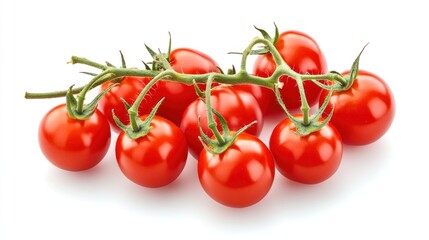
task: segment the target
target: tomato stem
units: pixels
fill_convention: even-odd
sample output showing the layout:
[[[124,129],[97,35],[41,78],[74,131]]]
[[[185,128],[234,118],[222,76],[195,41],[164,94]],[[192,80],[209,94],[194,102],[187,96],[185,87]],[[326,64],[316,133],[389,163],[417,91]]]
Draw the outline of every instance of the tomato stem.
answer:
[[[139,132],[140,128],[137,123],[138,113],[138,109],[147,92],[149,91],[152,86],[156,84],[156,82],[157,82],[163,78],[165,78],[170,75],[174,75],[172,70],[167,70],[160,73],[151,80],[144,88],[140,93],[139,95],[133,104],[128,110],[131,125],[134,132]]]
[[[47,92],[43,93],[39,93],[25,92],[25,93],[24,97],[27,99],[39,99],[56,98],[63,97],[67,95],[68,90],[60,90],[62,91]],[[71,92],[74,94],[76,94],[82,91],[82,89],[86,86],[80,86],[82,87],[73,88]]]
[[[111,81],[118,79],[117,83],[120,82],[122,77],[127,76],[135,76],[150,77],[154,77],[161,72],[148,70],[130,69],[123,69],[119,68],[109,67],[104,71],[99,74],[100,78],[90,86],[88,90],[95,88],[106,82]],[[39,93],[31,92],[25,92],[25,99],[41,99],[52,98],[65,97],[69,89],[65,90]],[[75,88],[73,88],[72,93],[77,94],[81,92],[88,84]],[[111,72],[114,75],[106,75]],[[79,58],[82,59],[84,58]]]
[[[309,123],[309,113],[310,107],[307,100],[304,87],[303,84],[303,82],[300,75],[295,79],[296,80],[299,91],[300,96],[301,100],[301,109],[303,116],[303,123],[304,125],[308,125]]]
[[[346,79],[340,73],[334,72],[330,72],[326,74],[310,75],[304,74],[306,75],[301,75],[301,79],[304,81],[309,80],[329,80],[333,81],[338,82],[343,86],[347,86],[348,83]]]
[[[109,67],[108,66],[101,64],[98,63],[85,58],[78,57],[76,56],[72,56],[70,61],[69,62],[69,63],[74,64],[82,64],[87,65],[92,67],[97,68],[101,70],[105,70]]]
[[[213,111],[211,105],[211,87],[214,75],[213,74],[208,77],[207,82],[205,94],[205,100],[208,123],[208,126],[211,130],[219,143],[221,145],[225,144],[225,140],[222,136],[222,135],[217,128],[217,124],[213,116]]]
[[[220,73],[216,73],[213,77],[214,80],[219,83],[232,84],[253,84],[273,89],[276,82],[278,81],[276,76],[264,78],[248,74],[245,68],[247,58],[250,54],[254,46],[259,43],[267,45],[271,52],[277,64],[283,66],[280,71],[282,74],[291,75],[295,74],[286,63],[285,64],[280,55],[271,42],[267,40],[259,38],[255,38],[243,52],[241,69],[238,73],[230,75]],[[75,88],[73,89],[73,93],[79,93],[83,91],[87,91],[104,83],[118,77],[131,76],[154,77],[163,72],[144,69],[145,70],[139,69],[117,68],[110,64],[108,66],[94,62],[85,58],[73,56],[70,62],[73,64],[82,64],[94,67],[103,70],[98,76],[97,78],[84,86]],[[209,76],[214,73],[200,74],[180,74],[174,71],[174,77],[170,76],[167,80],[172,80],[190,85],[195,81],[197,83],[206,83]],[[69,89],[66,90],[42,93],[25,92],[25,98],[29,99],[50,98],[62,97],[66,95]],[[156,56],[167,70],[172,70],[170,65],[162,54]],[[106,76],[109,72],[112,76]]]
[[[100,74],[94,77],[82,90],[78,95],[77,98],[77,110],[76,108],[77,113],[82,113],[86,93],[90,90],[92,85],[98,81],[98,80],[103,78],[104,77],[111,79],[115,77],[116,76],[112,73],[106,73],[106,75],[104,75]]]

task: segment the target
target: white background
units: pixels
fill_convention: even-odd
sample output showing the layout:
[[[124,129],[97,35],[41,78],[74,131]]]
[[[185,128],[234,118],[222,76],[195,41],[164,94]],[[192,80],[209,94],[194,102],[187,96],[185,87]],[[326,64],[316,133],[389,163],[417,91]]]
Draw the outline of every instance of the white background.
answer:
[[[294,1],[125,1],[94,1],[2,0],[0,4],[0,58],[0,122],[0,239],[114,239],[156,239],[164,237],[179,238],[199,237],[205,239],[224,237],[240,239],[274,238],[293,239],[428,239],[429,205],[428,191],[429,173],[427,115],[429,38],[426,24],[429,20],[424,1]],[[190,157],[183,173],[173,184],[161,189],[145,189],[130,182],[121,174],[116,164],[113,151],[94,169],[79,173],[65,172],[54,167],[45,159],[38,147],[37,132],[39,121],[47,111],[65,99],[37,100],[24,100],[24,91],[51,91],[67,88],[70,84],[82,85],[89,79],[78,73],[86,68],[65,64],[72,55],[82,56],[101,62],[105,60],[120,64],[118,50],[123,50],[130,66],[141,67],[140,60],[150,60],[143,43],[166,51],[169,30],[173,37],[173,47],[191,47],[209,54],[225,69],[234,64],[239,66],[239,56],[227,56],[227,52],[242,50],[257,33],[253,25],[272,31],[274,21],[282,31],[294,29],[305,32],[316,39],[326,56],[330,70],[344,71],[348,68],[364,44],[370,42],[361,59],[361,68],[374,72],[384,78],[394,93],[397,105],[396,117],[390,131],[379,142],[363,147],[346,147],[341,167],[333,177],[322,184],[309,186],[293,183],[277,175],[272,189],[265,199],[255,206],[243,209],[233,209],[217,204],[204,193],[197,180],[195,160]],[[261,138],[266,142],[274,122],[270,119]]]

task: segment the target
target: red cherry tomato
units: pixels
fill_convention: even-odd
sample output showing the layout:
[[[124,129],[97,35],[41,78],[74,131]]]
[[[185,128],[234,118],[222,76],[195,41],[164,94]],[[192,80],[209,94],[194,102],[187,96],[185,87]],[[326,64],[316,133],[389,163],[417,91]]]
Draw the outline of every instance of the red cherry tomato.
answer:
[[[368,71],[360,70],[356,79],[350,89],[338,92],[334,92],[330,100],[330,103],[324,113],[329,113],[334,106],[334,111],[330,122],[337,128],[342,137],[344,144],[355,145],[363,145],[371,143],[379,139],[387,132],[393,121],[395,113],[395,103],[393,95],[387,84],[378,76]],[[327,94],[325,91],[320,98],[319,106],[321,106]],[[347,74],[348,72],[342,73]]]
[[[142,186],[154,188],[164,186],[174,181],[180,174],[184,168],[187,158],[188,150],[185,137],[178,127],[168,120],[159,116],[155,116],[150,124],[151,128],[149,132],[146,136],[139,138],[135,140],[131,139],[122,131],[119,135],[116,144],[116,157],[118,165],[125,176],[132,181]],[[142,119],[147,118],[144,115]]]
[[[329,123],[317,131],[305,136],[300,136],[296,131],[296,126],[287,118],[278,124],[274,129],[270,138],[270,149],[275,159],[276,167],[282,175],[294,181],[309,184],[315,184],[324,181],[333,175],[337,170],[341,161],[343,149],[341,138],[337,130]]]
[[[226,120],[231,131],[235,131],[256,120],[257,122],[249,128],[245,132],[258,136],[262,129],[264,120],[261,111],[255,98],[249,93],[240,89],[236,89],[232,87],[219,86],[212,89],[211,94],[211,104],[212,108],[218,111]],[[207,120],[206,105],[202,100],[198,99],[191,103],[185,111],[182,120],[180,127],[184,133],[189,146],[190,153],[197,159],[203,147],[198,138],[200,136],[200,132],[198,122],[198,116],[200,116],[200,120],[203,131],[210,137],[212,136],[212,132],[209,130]],[[218,121],[218,129],[221,130],[221,126]]]
[[[110,145],[111,137],[111,131],[106,117],[98,110],[89,118],[85,120],[81,120],[71,119],[68,115],[65,104],[57,106],[48,112],[43,118],[39,126],[38,138],[40,147],[43,153],[50,162],[61,169],[72,171],[82,171],[94,167],[103,159],[107,152]]]
[[[157,83],[157,91],[160,96],[165,98],[156,115],[162,116],[170,120],[179,126],[183,113],[189,104],[194,101],[197,97],[193,86],[171,81],[161,81]],[[199,51],[188,48],[178,48],[170,52],[170,63],[173,69],[179,73],[192,74],[201,74],[213,72],[221,72],[217,67],[217,63],[209,56]],[[203,91],[205,88],[205,84],[201,84],[200,87]]]
[[[132,105],[138,96],[145,86],[152,78],[128,76],[123,78],[123,79],[117,86],[113,87],[110,91],[105,94],[98,104],[98,108],[102,111],[109,121],[113,130],[116,132],[120,132],[121,130],[116,124],[112,116],[112,110],[114,110],[116,116],[120,119],[122,123],[129,124],[129,116],[124,104],[121,100],[122,97],[128,104]],[[157,97],[159,96],[157,89],[156,91],[157,87],[155,84],[150,90],[145,97],[139,107],[139,115],[149,114],[152,109],[161,98]],[[106,82],[101,85],[101,91],[102,91],[109,87],[113,82]]]
[[[198,163],[198,174],[201,185],[207,194],[216,201],[224,205],[232,207],[246,207],[255,204],[265,197],[272,185],[275,172],[273,159],[271,153],[264,143],[256,137],[250,134],[242,133],[228,149],[220,155],[212,154],[204,150],[201,152]]]
[[[327,72],[327,64],[324,56],[316,41],[308,35],[297,31],[287,31],[280,34],[278,41],[275,46],[281,55],[284,61],[295,71],[302,74],[323,74]],[[293,112],[299,110],[301,106],[301,100],[295,79],[284,76],[279,79],[285,84],[280,91],[284,102],[289,111]],[[276,114],[284,112],[279,105],[272,90],[256,86],[248,86],[251,92],[255,92],[255,97],[258,97],[258,101],[262,108],[268,108],[267,113]],[[271,76],[276,67],[275,62],[271,54],[264,54],[258,56],[255,61],[253,71],[256,76],[265,77]],[[317,104],[322,90],[317,85],[310,81],[305,81],[304,86],[307,99],[310,106]],[[262,89],[263,94],[259,93]]]

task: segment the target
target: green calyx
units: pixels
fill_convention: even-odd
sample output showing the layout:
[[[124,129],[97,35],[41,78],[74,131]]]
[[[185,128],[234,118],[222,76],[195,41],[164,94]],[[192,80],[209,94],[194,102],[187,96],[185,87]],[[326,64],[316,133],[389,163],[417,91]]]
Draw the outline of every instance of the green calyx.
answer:
[[[287,109],[281,97],[278,84],[275,84],[275,93],[277,100],[286,114],[290,120],[296,126],[296,130],[299,135],[304,136],[308,135],[314,132],[318,131],[322,128],[327,124],[328,124],[333,114],[333,108],[326,119],[322,119],[322,115],[329,103],[333,91],[331,88],[322,105],[316,113],[308,117],[308,111],[303,111],[303,116],[296,117],[291,114]]]
[[[155,106],[147,117],[143,120],[139,117],[137,112],[133,111],[132,110],[130,105],[123,99],[122,100],[128,112],[129,112],[130,120],[132,119],[131,123],[130,125],[126,125],[120,121],[120,120],[115,114],[113,109],[112,111],[112,115],[114,120],[118,127],[122,129],[127,135],[129,138],[133,139],[137,139],[146,136],[149,132],[151,128],[151,122],[164,99],[163,97]]]
[[[154,71],[163,71],[169,69],[171,69],[171,64],[170,66],[169,60],[170,52],[166,53],[168,54],[162,53],[157,53],[151,49],[151,48],[146,45],[145,46],[146,48],[149,53],[153,59],[153,61],[148,63],[152,65],[152,68],[148,67],[146,63],[144,63],[147,69],[148,68]]]
[[[200,116],[198,116],[198,121],[200,133],[199,139],[201,142],[205,150],[213,154],[220,154],[227,150],[234,142],[240,134],[257,122],[255,121],[246,125],[237,131],[233,133],[231,132],[225,119],[218,111],[214,110],[211,106],[210,93],[211,95],[211,86],[214,79],[214,75],[210,75],[207,80],[206,90],[205,93],[205,97],[200,99],[205,102],[208,122],[208,127],[212,132],[214,136],[214,140],[205,134],[201,127]],[[221,131],[219,131],[217,127],[217,123],[213,116],[214,115],[218,118],[221,125]]]
[[[200,134],[199,139],[203,146],[205,150],[213,154],[219,155],[228,149],[235,141],[240,134],[257,122],[255,121],[250,123],[246,125],[237,131],[232,133],[229,129],[226,121],[220,113],[212,109],[214,115],[218,118],[221,125],[221,131],[215,130],[219,133],[215,135],[215,139],[211,138],[206,135],[201,128],[200,117],[198,117],[198,122],[200,129]]]
[[[344,76],[347,81],[347,83],[343,90],[346,90],[350,88],[353,84],[358,74],[359,70],[359,64],[360,58],[363,52],[368,45],[370,43],[367,43],[362,49],[353,63],[350,71],[348,75]]]
[[[277,26],[274,21],[274,24],[275,30],[274,37],[272,37],[263,29],[257,28],[259,27],[254,26],[255,28],[256,29],[262,34],[263,38],[269,41],[274,45],[277,43],[279,36],[279,31]]]
[[[326,90],[341,91],[345,91],[351,88],[358,74],[359,70],[359,64],[360,58],[363,52],[369,43],[367,43],[362,49],[354,61],[348,74],[343,76],[343,75],[335,71],[332,71],[327,74],[330,75],[331,82],[329,82],[329,85],[324,84],[318,81],[313,79],[316,76],[311,76],[307,79],[313,78],[311,80],[311,81],[320,87]]]
[[[83,101],[85,98],[85,94],[79,94],[78,93],[77,100],[73,94],[73,86],[70,86],[67,92],[66,97],[66,107],[69,117],[73,119],[83,120],[87,119],[93,115],[97,107],[97,105],[100,99],[108,92],[114,87],[118,84],[112,84],[107,88],[96,96],[89,104],[85,105],[84,106]]]
[[[112,110],[112,115],[114,120],[118,127],[122,129],[126,133],[129,138],[133,139],[137,139],[145,136],[149,133],[150,129],[151,122],[164,99],[163,97],[153,108],[149,115],[143,120],[139,117],[138,112],[139,107],[143,100],[146,94],[156,82],[169,75],[170,73],[169,71],[165,71],[160,73],[151,80],[144,88],[140,93],[137,98],[131,106],[123,99],[122,100],[127,111],[129,115],[130,125],[126,125],[122,123]]]
[[[259,28],[255,26],[254,25],[255,29],[259,31],[263,37],[265,39],[270,42],[275,46],[278,41],[279,35],[279,31],[277,25],[274,23],[275,30],[274,37],[272,37],[263,29]],[[265,46],[263,46],[263,47],[252,51],[250,54],[251,55],[259,55],[268,53],[271,51]]]
[[[169,69],[171,69],[170,61],[170,57],[172,42],[171,35],[169,32],[169,38],[168,49],[167,53],[162,53],[159,49],[159,53],[157,53],[147,45],[145,43],[145,47],[148,52],[151,56],[153,60],[152,61],[147,64],[144,61],[143,63],[145,66],[147,70],[158,71],[163,71]],[[150,66],[148,64],[152,64],[152,67],[148,67]]]
[[[254,26],[254,28],[260,32],[263,38],[264,39],[271,43],[271,44],[275,46],[278,41],[279,37],[279,31],[277,26],[274,22],[275,30],[274,37],[271,37],[266,30]],[[259,55],[266,54],[271,52],[269,48],[265,45],[264,45],[257,49],[253,49],[247,54],[250,55]],[[243,52],[229,52],[229,54],[243,54]]]
[[[69,116],[74,119],[84,120],[92,116],[96,109],[98,103],[105,94],[118,84],[122,79],[117,77],[113,73],[99,74],[94,73],[90,72],[80,72],[93,77],[91,81],[80,90],[77,95],[77,100],[73,95],[77,90],[73,90],[73,86],[69,87],[66,93],[66,106]],[[114,65],[106,61],[106,65],[99,64],[84,58],[80,58],[73,56],[70,63],[74,64],[78,63],[82,63],[107,72],[110,68],[116,68]],[[90,90],[108,80],[112,81],[113,83],[103,91],[96,96],[89,104],[85,105],[84,102],[86,93]],[[119,50],[121,58],[121,67],[126,68],[125,60],[122,52]]]
[[[100,84],[108,79],[113,80],[117,79],[114,73],[99,74],[95,74],[90,72],[81,72],[88,75],[93,76],[92,80],[82,88],[82,90],[78,93],[76,99],[74,96],[73,86],[69,87],[65,95],[66,97],[66,106],[68,113],[69,117],[75,119],[84,120],[92,116],[96,109],[98,103],[100,99],[116,85],[116,83],[112,84],[107,88],[96,96],[90,103],[85,105],[84,102],[87,92],[91,90],[95,86]],[[96,63],[84,58],[72,57],[70,63],[74,64],[79,63],[85,63],[85,64],[99,69],[104,71],[108,71],[109,67],[101,64]],[[124,57],[120,51],[123,66],[125,66]]]

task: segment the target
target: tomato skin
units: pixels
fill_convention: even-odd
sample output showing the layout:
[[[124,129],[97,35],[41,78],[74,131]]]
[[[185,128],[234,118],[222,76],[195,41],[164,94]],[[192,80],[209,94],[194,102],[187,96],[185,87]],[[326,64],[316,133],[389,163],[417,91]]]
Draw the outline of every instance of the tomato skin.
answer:
[[[70,171],[81,171],[89,169],[97,165],[103,159],[107,152],[110,145],[111,137],[111,132],[109,124],[105,116],[98,110],[89,118],[85,120],[81,120],[71,119],[68,115],[65,104],[61,104],[50,110],[43,118],[39,126],[38,137],[40,148],[47,159],[56,166],[62,169]]]
[[[146,136],[139,138],[135,140],[131,139],[122,131],[119,135],[116,144],[116,157],[118,165],[125,176],[135,183],[145,187],[155,188],[164,186],[174,181],[180,174],[184,168],[187,158],[188,150],[185,137],[179,128],[170,121],[156,115],[151,122],[151,128],[149,132]],[[146,115],[141,118],[144,119],[148,116]]]
[[[296,31],[287,31],[280,34],[278,41],[275,46],[286,63],[295,71],[301,74],[323,74],[328,72],[327,64],[323,53],[315,40],[308,35],[304,33]],[[280,80],[284,85],[280,92],[284,102],[289,111],[295,112],[301,108],[301,101],[298,88],[295,80],[286,76],[282,76]],[[262,88],[263,94],[255,94],[263,97],[257,98],[262,108],[267,108],[267,114],[276,114],[283,113],[283,111],[278,103],[272,90],[256,86],[248,86],[250,92],[259,91],[255,88]],[[264,54],[258,56],[255,61],[253,71],[254,75],[262,77],[270,77],[276,68],[275,62],[271,54]],[[305,81],[304,86],[307,99],[310,106],[317,105],[322,89],[310,81]]]
[[[334,110],[331,122],[337,128],[343,140],[344,144],[353,145],[364,145],[372,143],[382,137],[389,129],[393,121],[395,113],[395,102],[393,94],[388,86],[383,79],[373,73],[363,70],[359,70],[357,79],[354,82],[350,89],[339,92],[334,92],[330,100],[330,103],[325,111],[325,114],[330,112],[333,106]],[[320,98],[319,105],[321,106],[328,92],[324,92]],[[347,71],[342,74],[347,74]]]
[[[269,191],[273,183],[275,171],[274,162],[271,153],[264,143],[256,137],[250,134],[242,133],[230,147],[220,155],[212,154],[204,150],[200,153],[198,164],[198,174],[200,183],[207,194],[216,201],[226,206],[239,208],[253,205],[263,199]]]
[[[170,63],[173,69],[178,72],[182,73],[193,74],[201,74],[213,72],[220,72],[217,67],[217,63],[211,57],[204,53],[200,51],[194,49],[188,48],[178,48],[171,51],[170,56]]]
[[[257,136],[261,133],[264,120],[261,111],[255,98],[248,92],[233,87],[219,86],[212,89],[211,94],[211,104],[212,108],[218,111],[226,120],[231,131],[236,131],[248,124],[256,120],[257,122],[247,129],[246,132]],[[212,131],[208,128],[206,106],[202,100],[197,99],[188,106],[183,115],[180,127],[184,133],[189,146],[190,153],[197,160],[203,147],[198,137],[200,133],[198,122],[198,116],[200,116],[201,125],[204,132],[210,137],[212,136]],[[221,126],[218,121],[218,128],[221,132]]]
[[[198,98],[195,92],[194,86],[172,81],[161,81],[157,83],[157,91],[161,96],[166,98],[158,110],[157,114],[170,120],[179,126],[183,113],[189,104]],[[188,48],[178,48],[170,52],[170,63],[172,68],[178,73],[193,74],[201,74],[213,72],[219,73],[221,71],[217,68],[218,64],[211,57],[206,54],[196,50]],[[203,90],[205,90],[205,84],[199,84],[199,87]]]
[[[234,88],[243,90],[250,93],[251,94],[255,97],[263,115],[269,114],[268,113],[268,109],[272,103],[272,101],[276,101],[277,102],[278,101],[272,98],[274,97],[269,95],[271,94],[275,95],[273,94],[271,89],[251,84],[241,84],[237,85],[234,85]]]
[[[270,148],[275,160],[277,170],[285,177],[294,181],[307,184],[316,184],[324,181],[333,175],[337,170],[340,164],[342,158],[343,146],[340,136],[336,128],[329,123],[317,131],[305,136],[300,136],[296,131],[295,125],[287,118],[279,123],[274,129],[270,138]]]
[[[108,119],[113,131],[118,133],[122,130],[118,127],[113,119],[112,110],[114,110],[115,114],[121,121],[123,123],[127,125],[129,124],[129,116],[124,104],[121,100],[122,97],[128,104],[132,105],[138,96],[145,86],[152,78],[142,77],[126,76],[117,86],[113,87],[110,91],[105,94],[98,104],[98,107]],[[159,96],[156,85],[149,90],[139,107],[139,115],[149,114],[152,109],[161,98]],[[114,83],[110,82],[106,82],[101,85],[100,91],[104,90]]]

